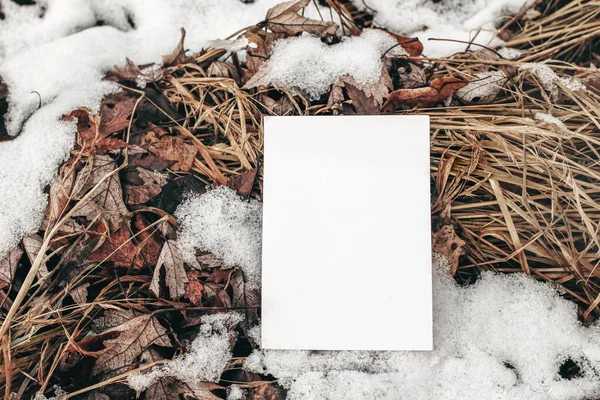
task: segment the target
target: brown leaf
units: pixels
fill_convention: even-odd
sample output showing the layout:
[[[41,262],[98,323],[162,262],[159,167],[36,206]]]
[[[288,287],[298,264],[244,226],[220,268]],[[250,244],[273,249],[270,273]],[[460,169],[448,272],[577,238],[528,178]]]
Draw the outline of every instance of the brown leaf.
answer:
[[[193,164],[197,151],[196,147],[187,143],[179,137],[169,136],[165,136],[157,143],[152,146],[151,150],[160,157],[166,160],[175,161],[177,162],[170,167],[173,171],[181,171],[186,172],[190,170]]]
[[[41,248],[43,243],[43,239],[37,234],[31,234],[31,235],[24,237],[22,243],[23,243],[23,247],[31,263],[33,264]],[[43,279],[49,275],[49,272],[45,263],[42,263],[39,268],[37,274],[39,280]]]
[[[203,284],[199,281],[200,272],[196,270],[188,271],[187,273],[188,282],[185,286],[185,297],[190,300],[190,302],[196,306],[202,306],[202,293],[204,288]]]
[[[407,89],[422,87],[426,85],[427,79],[424,69],[412,63],[408,63],[404,66],[402,66],[397,69],[399,82],[402,88]]]
[[[78,173],[73,190],[73,197],[80,200],[86,193],[102,181],[100,185],[93,192],[85,204],[81,206],[74,212],[73,216],[83,216],[91,220],[99,213],[103,213],[105,218],[111,225],[111,227],[116,227],[122,216],[128,213],[128,211],[123,200],[123,195],[119,175],[113,172],[117,166],[115,162],[109,155],[95,155],[91,160],[88,165]],[[103,180],[101,180],[111,173],[113,175]]]
[[[332,108],[345,100],[344,93],[344,89],[355,108],[357,114],[375,115],[380,113],[380,108],[389,92],[393,87],[393,82],[386,68],[384,67],[377,82],[371,84],[358,82],[351,75],[346,75],[337,79],[332,88],[328,102],[328,107]]]
[[[187,59],[185,55],[184,40],[185,40],[186,32],[182,26],[181,30],[181,37],[175,49],[169,54],[163,57],[163,66],[167,67],[184,63]]]
[[[257,175],[258,169],[256,167],[248,171],[246,171],[239,175],[233,176],[228,182],[226,186],[236,191],[238,195],[246,197],[250,195],[253,186]]]
[[[436,233],[432,233],[432,250],[435,252],[448,257],[451,263],[451,275],[454,276],[457,270],[460,256],[463,252],[464,241],[457,236],[452,225],[443,225]]]
[[[218,61],[214,61],[207,69],[207,74],[210,76],[229,78],[233,79],[239,83],[240,81],[240,76],[236,67],[231,63]]]
[[[125,66],[122,67],[116,66],[111,70],[106,73],[106,79],[118,82],[136,82],[141,73],[140,68],[128,58],[126,58]]]
[[[307,18],[298,13],[309,4],[310,0],[291,0],[293,1],[284,2],[277,5],[268,10],[266,17],[266,24],[274,33],[285,33],[289,35],[295,35],[302,32],[307,32],[319,36],[334,35],[338,28],[336,23],[328,21],[319,21]]]
[[[162,189],[162,186],[166,185],[167,181],[160,173],[138,167],[136,172],[141,184],[137,185],[125,184],[123,186],[126,203],[130,205],[146,203],[157,195],[161,193]]]
[[[69,202],[71,193],[75,179],[75,173],[70,164],[64,164],[61,168],[58,174],[52,182],[49,189],[49,203],[46,212],[46,227],[51,228],[66,211],[65,208]]]
[[[135,268],[140,268],[142,263],[141,259],[136,257],[136,247],[131,240],[131,235],[128,227],[124,225],[117,230],[109,235],[104,242],[102,246],[88,256],[88,262],[112,262],[115,267],[121,267],[128,268],[132,266]],[[106,234],[104,231],[102,234]]]
[[[127,322],[102,334],[117,333],[116,337],[110,339],[104,340],[104,345],[109,349],[99,356],[95,363],[92,373],[97,376],[100,372],[118,372],[123,369],[129,367],[143,351],[153,344],[164,347],[171,347],[171,343],[168,339],[166,329],[160,324],[156,318],[150,315],[143,315],[134,318]]]
[[[80,305],[88,303],[87,302],[87,298],[88,292],[87,288],[91,285],[89,283],[85,283],[83,284],[78,286],[74,288],[69,291],[69,294],[75,302],[76,304]]]
[[[282,390],[266,382],[262,383],[261,384],[252,388],[246,400],[278,400],[285,399],[285,396]]]
[[[11,284],[14,278],[15,273],[19,264],[19,262],[23,254],[23,250],[19,247],[15,247],[7,253],[7,254],[4,258],[0,259],[0,280],[6,282],[7,284]]]
[[[413,38],[401,35],[398,35],[386,30],[383,30],[387,33],[394,37],[398,43],[409,55],[413,57],[417,57],[421,55],[423,50],[423,45],[417,38]]]
[[[106,136],[112,133],[124,130],[129,126],[129,120],[132,115],[135,106],[137,102],[137,98],[132,97],[122,92],[119,92],[106,96],[103,100],[100,107],[100,117],[101,115],[99,133]]]
[[[158,233],[152,233],[156,227],[146,229],[149,225],[145,218],[139,213],[134,216],[134,225],[138,231],[139,247],[141,248],[138,257],[142,260],[145,265],[155,266],[158,262],[158,261],[162,246]]]
[[[437,78],[432,81],[428,87],[409,89],[399,89],[391,93],[381,109],[385,111],[391,111],[397,107],[404,106],[431,107],[449,97],[457,90],[466,86],[469,83],[457,78],[447,76],[442,78]]]
[[[168,240],[164,244],[157,263],[150,286],[150,289],[158,298],[160,294],[160,271],[164,266],[165,274],[165,282],[169,290],[170,298],[177,299],[185,294],[185,285],[188,281],[184,267],[183,258],[176,242],[172,240]]]

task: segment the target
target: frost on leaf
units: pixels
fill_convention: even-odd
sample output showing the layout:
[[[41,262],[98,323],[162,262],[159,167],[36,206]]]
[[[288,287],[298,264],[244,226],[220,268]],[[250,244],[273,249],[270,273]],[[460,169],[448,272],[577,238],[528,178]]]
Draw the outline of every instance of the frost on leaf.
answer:
[[[507,75],[502,71],[490,71],[475,74],[476,78],[468,83],[468,85],[457,90],[455,94],[458,98],[468,103],[481,103],[485,104],[489,103],[493,100],[508,81]]]
[[[174,240],[167,240],[163,246],[157,263],[154,272],[151,284],[150,289],[156,296],[160,296],[160,282],[161,270],[165,270],[165,282],[169,290],[171,299],[179,299],[185,292],[185,285],[188,281],[184,267],[183,258],[177,244]]]
[[[274,33],[284,33],[292,36],[302,32],[306,32],[320,36],[333,35],[337,30],[338,26],[334,22],[320,21],[308,18],[298,14],[303,8],[307,7],[311,0],[294,0],[281,3],[268,10],[266,17],[266,24]]]
[[[166,329],[160,324],[156,318],[150,315],[142,315],[134,318],[117,327],[111,329],[101,334],[110,338],[103,341],[106,351],[99,356],[93,369],[93,374],[97,375],[102,372],[119,372],[121,369],[129,367],[142,352],[152,344],[169,348],[171,344],[168,338]]]

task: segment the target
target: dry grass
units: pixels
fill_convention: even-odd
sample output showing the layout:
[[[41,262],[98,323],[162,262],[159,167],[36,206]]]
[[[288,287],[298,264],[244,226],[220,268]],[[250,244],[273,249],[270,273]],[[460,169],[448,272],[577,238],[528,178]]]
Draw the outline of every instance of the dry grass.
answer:
[[[600,316],[600,96],[593,90],[575,93],[561,86],[558,101],[553,101],[532,72],[516,70],[523,62],[545,62],[556,70],[585,78],[599,73],[578,63],[590,61],[600,38],[600,0],[568,2],[559,7],[556,1],[547,2],[541,17],[531,22],[520,18],[506,22],[505,31],[516,31],[507,44],[526,50],[527,54],[518,61],[491,59],[482,53],[462,53],[448,59],[412,59],[430,67],[436,74],[469,77],[482,70],[510,68],[517,72],[493,104],[412,110],[407,113],[425,113],[431,115],[432,137],[432,213],[439,224],[451,223],[466,242],[466,252],[459,265],[458,278],[464,280],[475,276],[479,268],[508,272],[522,271],[562,286],[569,297],[580,305],[582,319],[589,321]],[[96,266],[71,278],[66,288],[57,288],[58,277],[47,283],[35,282],[24,302],[10,322],[9,340],[3,340],[3,366],[0,370],[0,391],[24,394],[34,387],[48,390],[69,346],[89,332],[92,319],[104,310],[115,306],[131,308],[143,313],[158,313],[173,307],[168,302],[152,298],[148,292],[149,277],[134,275],[124,278],[107,279]],[[185,118],[169,123],[169,128],[187,138],[199,151],[192,170],[198,178],[209,184],[223,184],[231,177],[260,165],[262,154],[262,116],[273,113],[273,92],[250,92],[240,89],[236,78],[209,76],[207,70],[224,52],[212,50],[199,56],[194,63],[182,65],[177,73],[159,83],[160,89]],[[277,96],[279,114],[308,115],[331,114],[325,100],[311,103],[300,96],[281,91]],[[102,282],[103,287],[93,303],[63,307],[62,302],[69,288],[81,283],[84,278],[89,282]],[[549,113],[565,122],[566,130],[534,120],[536,112]],[[124,376],[117,376],[81,391],[120,381]],[[355,13],[355,21],[359,24],[370,19]],[[253,195],[260,196],[260,176]],[[59,262],[69,262],[68,251]],[[49,237],[50,241],[60,242],[58,237]]]

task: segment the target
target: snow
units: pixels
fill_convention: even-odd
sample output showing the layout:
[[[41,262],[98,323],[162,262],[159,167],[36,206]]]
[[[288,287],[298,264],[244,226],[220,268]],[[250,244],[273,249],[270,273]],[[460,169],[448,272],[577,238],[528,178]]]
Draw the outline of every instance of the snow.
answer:
[[[544,89],[550,92],[552,99],[555,100],[558,98],[559,90],[559,85],[564,87],[568,90],[573,91],[581,91],[586,90],[586,86],[581,82],[570,76],[560,77],[547,65],[539,63],[527,63],[521,65],[518,69],[533,72],[539,79]]]
[[[244,390],[237,385],[233,384],[229,386],[227,393],[227,400],[244,400],[245,398]]]
[[[522,56],[524,52],[518,49],[507,47],[503,47],[499,49],[498,48],[497,53],[505,59],[509,60],[513,60],[518,58]]]
[[[138,392],[146,389],[156,382],[161,378],[168,377],[173,377],[192,386],[204,381],[217,382],[232,356],[231,341],[233,328],[243,320],[242,315],[237,313],[222,313],[203,316],[199,334],[189,346],[188,353],[164,364],[153,368],[147,373],[138,373],[128,376],[128,385]]]
[[[556,125],[559,129],[567,129],[566,125],[559,119],[551,114],[541,113],[540,114],[539,112],[535,114],[535,119],[543,122]]]
[[[352,0],[355,6],[360,10],[364,10],[370,13],[376,12],[374,19],[375,26],[386,28],[395,33],[418,37],[424,46],[424,54],[430,57],[445,57],[457,52],[465,51],[467,44],[448,41],[429,41],[428,38],[438,38],[458,40],[490,46],[495,46],[503,43],[494,36],[496,27],[507,21],[506,17],[518,13],[521,8],[530,6],[534,0],[446,0],[442,1],[420,0]],[[473,50],[480,46],[471,46]]]
[[[398,43],[394,37],[380,30],[367,29],[359,36],[344,38],[341,43],[329,46],[321,42],[319,38],[308,35],[280,40],[276,42],[269,60],[266,64],[267,81],[271,82],[274,86],[303,91],[307,92],[312,99],[318,99],[322,94],[326,93],[331,85],[340,77],[350,74],[358,83],[367,84],[376,83],[380,78],[383,65],[381,58],[383,54]],[[395,46],[387,55],[394,55],[406,54],[400,46]]]
[[[55,174],[59,165],[68,155],[74,140],[75,124],[60,121],[62,115],[83,106],[96,110],[103,95],[118,90],[116,85],[100,81],[105,73],[116,65],[124,65],[127,56],[136,64],[160,62],[162,55],[169,54],[180,40],[180,26],[187,30],[185,46],[193,52],[200,51],[209,40],[224,38],[240,29],[263,20],[268,9],[279,2],[278,0],[259,0],[246,4],[238,0],[89,0],[37,1],[35,5],[21,6],[12,1],[0,0],[5,17],[0,23],[0,73],[10,90],[9,111],[6,117],[7,128],[12,135],[20,135],[14,141],[0,143],[0,253],[0,257],[17,244],[21,237],[38,229],[48,197],[42,192]],[[316,14],[314,7],[307,15]]]
[[[448,274],[450,266],[446,259],[436,255],[434,261],[434,350],[430,352],[327,352],[256,350],[246,359],[246,368],[256,372],[272,374],[289,390],[288,399],[397,399],[400,392],[403,399],[529,399],[533,400],[594,398],[600,395],[600,326],[583,327],[577,320],[575,304],[561,298],[553,287],[521,274],[508,275],[484,273],[475,284],[461,288]],[[559,377],[560,364],[568,359],[575,361],[581,367],[581,376],[569,380]]]
[[[185,262],[191,265],[197,266],[196,250],[209,252],[223,259],[225,265],[232,267],[239,266],[244,272],[250,287],[258,287],[260,280],[262,231],[262,204],[255,200],[245,200],[236,194],[236,192],[226,187],[219,187],[203,194],[190,197],[181,203],[174,214],[180,224],[177,241]]]

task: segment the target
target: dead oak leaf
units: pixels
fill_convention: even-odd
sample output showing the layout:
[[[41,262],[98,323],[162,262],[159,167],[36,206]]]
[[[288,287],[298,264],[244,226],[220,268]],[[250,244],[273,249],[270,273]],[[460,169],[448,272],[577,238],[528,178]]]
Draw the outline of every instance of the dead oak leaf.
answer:
[[[284,2],[277,5],[268,10],[265,21],[268,28],[275,33],[285,33],[289,35],[295,35],[302,32],[307,32],[319,36],[332,35],[336,33],[338,26],[334,22],[326,21],[321,21],[310,19],[299,14],[299,11],[306,7],[311,0],[291,0],[293,1]]]
[[[153,230],[157,228],[148,228],[149,224],[145,218],[139,213],[134,216],[134,225],[138,232],[137,236],[139,239],[139,243],[140,250],[138,256],[142,260],[144,264],[154,266],[158,263],[158,261],[162,246],[158,234]]]
[[[185,285],[188,281],[184,267],[183,258],[177,244],[174,240],[168,240],[164,244],[157,263],[150,286],[150,290],[158,297],[160,294],[160,273],[164,266],[165,274],[165,282],[169,290],[170,298],[177,299],[185,294]]]
[[[185,286],[185,296],[190,302],[196,306],[202,306],[202,293],[204,289],[204,286],[199,279],[201,274],[200,271],[192,270],[187,273],[188,282]]]
[[[88,256],[88,261],[100,263],[101,262],[112,262],[114,266],[128,268],[132,266],[135,268],[141,268],[142,259],[136,257],[137,250],[131,239],[131,235],[127,226],[124,225],[115,231],[110,233],[102,245]]]
[[[82,205],[74,212],[73,216],[83,216],[90,220],[95,218],[98,213],[102,213],[113,228],[117,226],[119,221],[123,215],[127,214],[128,210],[123,200],[123,193],[118,173],[113,172],[116,168],[116,163],[109,155],[95,155],[86,166],[78,173],[73,190],[73,197],[81,200],[88,191],[93,190],[86,203]]]
[[[443,225],[436,233],[432,233],[432,250],[435,252],[445,256],[450,260],[451,266],[451,276],[455,275],[458,267],[459,259],[463,252],[464,241],[457,236],[452,225]]]
[[[415,106],[420,107],[431,107],[441,102],[452,95],[455,91],[468,85],[468,82],[461,79],[447,76],[442,78],[437,78],[432,81],[428,87],[409,89],[400,89],[393,91],[383,105],[382,110],[387,111],[391,111],[400,106],[411,107]]]
[[[171,347],[171,344],[166,335],[167,331],[159,322],[156,318],[150,315],[144,315],[133,318],[121,325],[102,333],[102,335],[111,334],[115,336],[102,342],[108,350],[101,354],[96,361],[92,373],[95,376],[102,372],[117,372],[132,365],[139,355],[152,344],[164,347]]]
[[[166,185],[167,181],[165,177],[160,173],[156,171],[150,171],[139,166],[134,173],[136,178],[138,178],[142,183],[138,185],[124,184],[123,187],[126,203],[130,205],[143,204],[149,201],[157,195],[161,193],[162,189],[162,186]],[[131,178],[131,171],[127,175]]]
[[[99,130],[100,134],[106,136],[112,133],[124,130],[129,126],[130,118],[132,115],[138,99],[130,96],[123,92],[118,92],[105,97],[103,100],[100,107],[100,121]]]
[[[5,257],[0,260],[0,281],[4,281],[8,284],[11,284],[17,269],[20,260],[23,254],[23,250],[19,247],[15,247],[7,253]]]
[[[398,35],[386,30],[383,31],[394,37],[398,43],[398,45],[404,49],[408,55],[413,57],[417,57],[421,55],[424,47],[422,43],[417,38],[413,38],[402,35]]]
[[[197,151],[196,147],[187,143],[181,137],[167,136],[163,136],[159,142],[153,145],[150,149],[161,158],[165,160],[176,161],[170,168],[175,171],[187,172],[192,168]]]
[[[37,234],[31,234],[31,235],[24,237],[22,241],[24,250],[27,255],[29,259],[31,264],[33,264],[38,255],[43,243],[42,237]],[[49,272],[44,261],[40,266],[37,273],[38,279],[42,280],[48,276]]]
[[[250,195],[253,186],[257,175],[258,169],[256,167],[252,169],[244,172],[229,179],[227,186],[232,189],[236,191],[239,195],[245,197]]]
[[[384,67],[377,82],[371,83],[365,83],[359,82],[353,77],[348,75],[338,78],[332,87],[328,101],[328,107],[333,108],[345,101],[344,90],[349,100],[351,100],[357,114],[372,115],[379,114],[381,106],[393,87],[393,82],[386,68]]]

